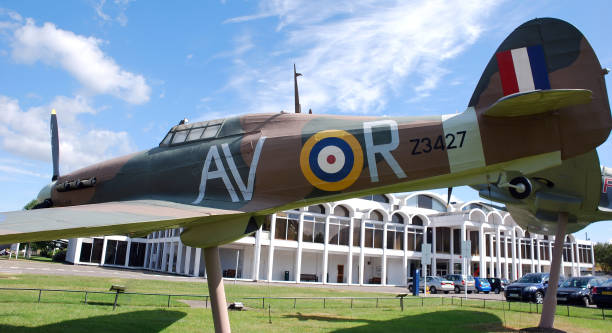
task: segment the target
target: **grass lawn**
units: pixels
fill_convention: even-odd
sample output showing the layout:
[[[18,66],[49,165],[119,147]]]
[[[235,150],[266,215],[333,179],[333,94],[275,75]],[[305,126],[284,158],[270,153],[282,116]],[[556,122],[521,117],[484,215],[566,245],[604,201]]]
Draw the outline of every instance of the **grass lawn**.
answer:
[[[293,300],[276,300],[266,301],[265,309],[261,309],[261,301],[245,301],[249,311],[229,313],[234,332],[359,332],[490,332],[511,331],[538,325],[539,314],[509,311],[494,307],[483,309],[473,307],[449,305],[448,298],[442,306],[439,299],[428,298],[421,307],[421,299],[410,298],[406,300],[405,312],[400,311],[397,300],[379,302],[379,308],[375,308],[375,300],[363,300],[355,301],[353,308],[344,300],[329,300],[324,309],[320,301],[298,301],[295,308]],[[109,332],[113,331],[140,332],[208,332],[213,330],[210,309],[190,308],[178,300],[172,300],[172,308],[164,308],[168,299],[163,297],[158,299],[132,295],[121,295],[117,311],[112,310],[112,295],[89,295],[88,305],[83,303],[83,294],[43,293],[40,303],[36,303],[38,292],[1,291],[0,332]],[[111,284],[127,285],[128,291],[171,293],[207,294],[206,284],[199,282],[175,282],[152,280],[118,279],[88,277],[25,275],[0,275],[0,287],[34,288],[39,287],[106,291]],[[389,294],[349,291],[336,289],[234,284],[226,281],[226,290],[229,301],[246,296],[283,296],[288,297],[311,296],[389,296]],[[598,320],[557,316],[555,324],[557,328],[570,332],[612,332],[612,320]],[[512,307],[521,305],[513,303]]]

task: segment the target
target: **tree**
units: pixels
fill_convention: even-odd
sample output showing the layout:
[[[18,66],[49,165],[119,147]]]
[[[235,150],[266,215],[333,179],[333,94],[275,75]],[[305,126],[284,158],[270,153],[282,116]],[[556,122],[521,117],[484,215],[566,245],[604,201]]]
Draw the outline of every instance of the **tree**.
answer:
[[[594,254],[596,263],[605,271],[609,272],[612,271],[612,244],[608,243],[597,243],[594,247]]]

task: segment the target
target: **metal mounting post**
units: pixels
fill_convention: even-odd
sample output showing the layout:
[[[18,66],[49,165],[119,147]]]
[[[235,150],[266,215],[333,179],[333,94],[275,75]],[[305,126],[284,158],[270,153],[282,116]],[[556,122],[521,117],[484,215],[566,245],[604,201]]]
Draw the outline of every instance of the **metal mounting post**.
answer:
[[[552,260],[551,265],[548,286],[543,303],[540,321],[538,327],[544,329],[553,329],[556,310],[557,296],[556,298],[561,267],[561,262],[565,239],[568,220],[568,213],[559,213]]]
[[[211,300],[211,305],[215,332],[220,333],[229,333],[231,331],[223,282],[222,278],[220,261],[218,247],[204,248],[205,262],[209,292]]]

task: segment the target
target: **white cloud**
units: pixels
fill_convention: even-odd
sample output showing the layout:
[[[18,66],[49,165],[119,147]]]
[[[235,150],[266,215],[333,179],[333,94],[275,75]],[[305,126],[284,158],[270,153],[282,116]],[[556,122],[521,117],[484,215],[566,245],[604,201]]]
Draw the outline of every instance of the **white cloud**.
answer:
[[[252,106],[252,111],[277,111],[282,108],[292,109],[292,86],[291,67],[293,62],[297,63],[298,71],[305,75],[299,79],[302,109],[312,107],[315,113],[331,109],[349,112],[371,113],[381,111],[391,96],[400,94],[400,88],[409,87],[411,92],[401,91],[410,98],[427,96],[450,71],[444,67],[445,61],[456,56],[477,40],[484,28],[489,12],[497,6],[498,2],[468,1],[447,2],[441,0],[368,2],[340,1],[336,2],[263,0],[260,4],[258,13],[225,21],[230,23],[245,22],[264,17],[278,17],[279,23],[277,30],[285,37],[284,41],[272,49],[279,50],[291,50],[291,54],[283,53],[269,53],[269,60],[257,64],[250,58],[236,56],[236,75],[228,82],[228,87],[239,90]]]
[[[128,21],[127,15],[125,13],[129,4],[133,0],[115,0],[107,5],[107,0],[101,0],[94,5],[97,16],[104,22],[110,22],[114,21],[118,22],[122,26],[126,26]],[[113,14],[109,14],[105,13],[104,6],[110,12]]]
[[[18,62],[29,64],[41,61],[51,65],[59,66],[68,72],[92,92],[98,94],[110,94],[131,103],[140,104],[148,101],[151,91],[144,77],[121,69],[112,58],[105,54],[100,48],[102,41],[93,37],[87,37],[57,28],[53,23],[46,23],[41,26],[37,26],[32,19],[28,19],[25,24],[14,30],[14,39],[12,43],[12,57]]]
[[[50,162],[51,158],[49,127],[50,110],[55,107],[58,115],[60,150],[60,169],[63,173],[115,156],[129,153],[136,150],[127,132],[115,132],[101,129],[89,128],[78,119],[79,115],[86,114],[95,114],[96,110],[91,107],[86,98],[79,96],[72,98],[58,96],[49,104],[30,108],[26,110],[21,109],[17,100],[0,95],[0,147],[7,152],[27,159]]]

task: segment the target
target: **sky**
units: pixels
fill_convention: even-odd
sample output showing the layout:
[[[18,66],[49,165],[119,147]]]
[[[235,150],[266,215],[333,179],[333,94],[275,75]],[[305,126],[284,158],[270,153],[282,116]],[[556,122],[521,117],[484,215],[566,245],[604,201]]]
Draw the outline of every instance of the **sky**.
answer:
[[[18,210],[35,197],[40,189],[50,181],[52,172],[49,131],[49,112],[57,108],[60,134],[60,170],[62,174],[99,161],[157,146],[170,127],[185,117],[192,121],[222,118],[247,113],[293,111],[293,63],[303,75],[299,81],[302,109],[321,114],[396,116],[436,115],[463,112],[486,64],[501,41],[521,23],[537,17],[556,17],[570,22],[583,32],[595,50],[603,67],[612,67],[612,21],[608,19],[612,6],[608,1],[577,2],[573,1],[356,1],[352,0],[322,1],[307,0],[213,1],[177,2],[130,0],[36,1],[0,1],[0,211]],[[580,237],[602,242],[612,240],[612,221],[597,222],[576,234]],[[598,148],[601,164],[612,166],[612,138]],[[478,199],[477,192],[463,186],[453,192],[462,201]],[[612,84],[609,74],[606,79],[608,86]]]

